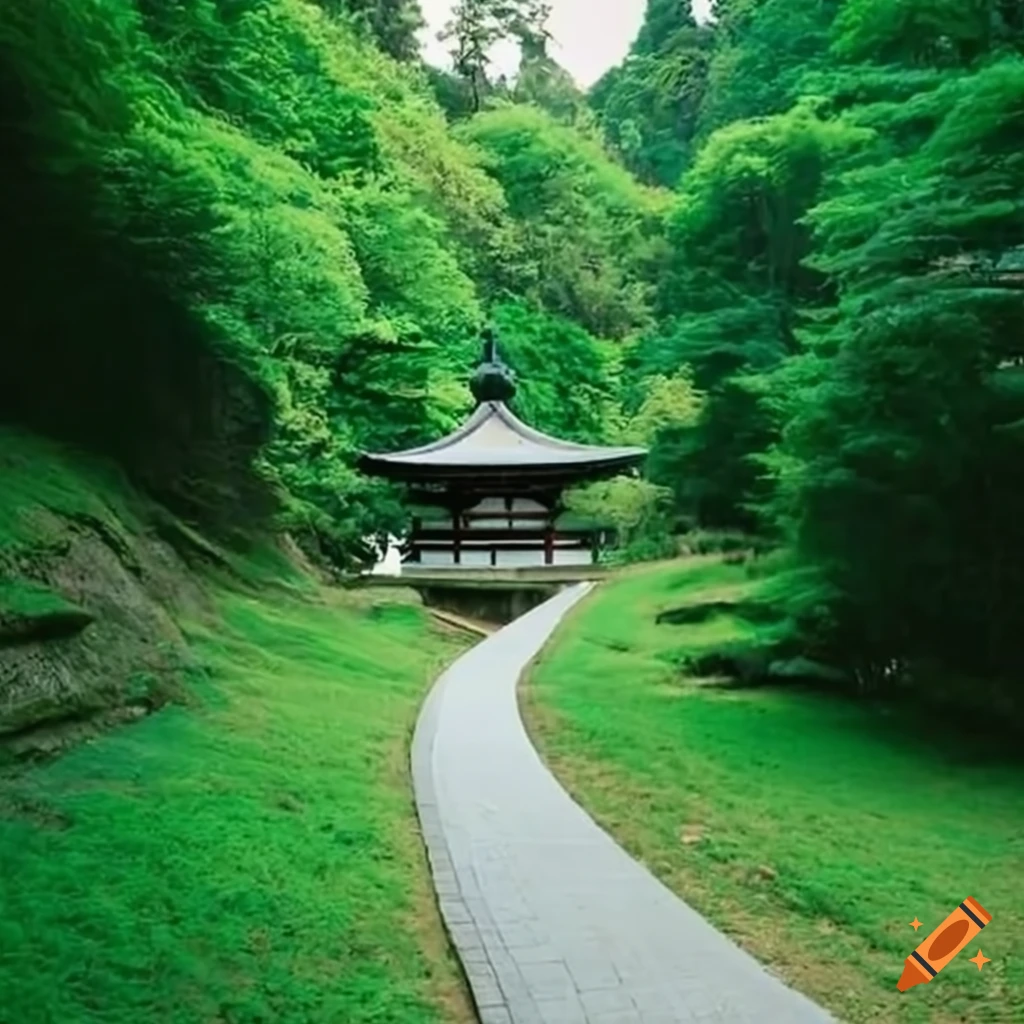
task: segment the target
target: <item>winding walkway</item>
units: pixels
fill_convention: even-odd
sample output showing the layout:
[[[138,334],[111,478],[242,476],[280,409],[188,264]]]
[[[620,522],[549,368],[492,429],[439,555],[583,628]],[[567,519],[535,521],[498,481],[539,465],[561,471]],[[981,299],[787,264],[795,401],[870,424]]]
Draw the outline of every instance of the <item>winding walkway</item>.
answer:
[[[438,680],[423,709],[413,744],[413,773],[417,803],[442,913],[465,969],[483,1024],[826,1024],[832,1020],[822,1009],[787,987],[715,929],[634,861],[569,797],[539,759],[522,726],[516,699],[517,679],[569,608],[590,589],[585,583],[563,591],[470,650]]]

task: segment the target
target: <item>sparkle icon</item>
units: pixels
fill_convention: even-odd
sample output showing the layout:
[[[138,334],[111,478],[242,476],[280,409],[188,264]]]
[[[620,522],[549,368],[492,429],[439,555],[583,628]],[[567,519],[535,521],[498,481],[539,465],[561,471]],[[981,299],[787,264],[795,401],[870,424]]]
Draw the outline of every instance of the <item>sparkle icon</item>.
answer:
[[[975,957],[971,958],[969,962],[975,963],[980,971],[985,963],[990,962],[990,958],[985,957],[979,947],[977,955]]]
[[[915,915],[915,919],[908,924],[912,927],[917,931],[922,925],[922,921],[921,923]]]
[[[969,944],[992,919],[992,915],[972,897],[968,897],[906,958],[903,971],[897,983],[898,990],[903,993],[918,985],[928,983]],[[979,952],[978,958],[972,961],[981,969],[983,963],[989,961]],[[920,925],[916,917],[910,926]]]

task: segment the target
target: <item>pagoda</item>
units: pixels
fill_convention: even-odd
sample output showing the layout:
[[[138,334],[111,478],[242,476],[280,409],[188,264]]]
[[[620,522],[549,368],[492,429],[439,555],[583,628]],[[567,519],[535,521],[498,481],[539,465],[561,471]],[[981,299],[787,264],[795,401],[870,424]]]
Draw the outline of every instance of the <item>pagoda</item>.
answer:
[[[364,453],[359,464],[364,473],[406,484],[412,504],[430,511],[414,516],[406,561],[427,568],[498,568],[581,565],[597,560],[597,531],[592,528],[566,528],[558,524],[564,513],[562,494],[571,486],[621,473],[640,463],[648,453],[643,448],[594,446],[574,443],[549,436],[525,424],[508,408],[516,393],[515,375],[498,357],[493,332],[485,330],[483,356],[469,384],[477,403],[474,412],[454,432],[426,446],[387,454]]]

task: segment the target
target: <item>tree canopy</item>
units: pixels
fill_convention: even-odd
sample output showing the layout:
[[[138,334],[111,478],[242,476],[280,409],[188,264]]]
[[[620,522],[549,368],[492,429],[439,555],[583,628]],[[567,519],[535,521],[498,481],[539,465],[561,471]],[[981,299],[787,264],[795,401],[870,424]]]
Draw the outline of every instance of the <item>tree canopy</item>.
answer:
[[[414,0],[8,0],[0,14],[0,111],[8,170],[0,216],[19,253],[0,280],[6,320],[0,362],[0,416],[111,456],[144,488],[197,526],[230,535],[256,528],[288,531],[311,553],[346,566],[360,555],[360,536],[405,521],[399,493],[355,470],[358,451],[413,446],[454,427],[472,405],[466,383],[484,321],[496,322],[506,358],[521,373],[520,412],[539,428],[589,443],[641,437],[652,447],[647,480],[578,497],[616,502],[629,531],[679,524],[756,531],[792,552],[794,571],[779,596],[801,645],[848,667],[867,685],[968,671],[1004,683],[1021,665],[1013,634],[1021,614],[1024,264],[1024,13],[1010,0],[720,0],[703,25],[682,0],[652,0],[628,56],[585,96],[552,58],[545,3],[464,0],[447,28],[454,71],[424,68],[416,45],[423,12]],[[500,37],[519,41],[523,64],[513,82],[493,74],[487,53]]]
[[[704,396],[695,424],[656,441],[649,472],[675,492],[678,511],[704,526],[756,528],[790,547],[796,560],[790,589],[779,589],[804,648],[841,662],[866,686],[887,686],[943,674],[1011,678],[1020,662],[1010,637],[1021,610],[1019,580],[1024,564],[1020,523],[1020,397],[1024,165],[1016,151],[1024,108],[1024,35],[1019,6],[1000,2],[719,0],[695,61],[693,28],[641,34],[629,58],[594,89],[594,100],[610,143],[636,173],[655,180],[658,156],[671,143],[675,164],[659,178],[677,194],[664,223],[669,252],[657,284],[654,317],[625,355],[624,400],[649,376],[687,370]],[[670,129],[663,113],[697,97],[685,121]],[[688,74],[669,82],[660,71],[674,60],[687,62]],[[674,6],[650,3],[648,27]],[[659,67],[640,63],[654,44],[660,46]],[[629,107],[628,95],[651,97]]]

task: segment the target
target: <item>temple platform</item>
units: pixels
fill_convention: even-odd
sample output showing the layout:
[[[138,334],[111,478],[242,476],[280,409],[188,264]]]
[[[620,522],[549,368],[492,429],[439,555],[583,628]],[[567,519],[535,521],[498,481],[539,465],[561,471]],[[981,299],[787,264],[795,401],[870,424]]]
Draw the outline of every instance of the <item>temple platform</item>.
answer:
[[[365,574],[357,578],[371,586],[401,586],[450,585],[458,583],[483,586],[517,584],[531,585],[540,584],[566,585],[579,582],[602,580],[612,572],[608,567],[592,564],[545,566],[490,567],[425,566],[405,564],[399,576]]]
[[[346,580],[348,586],[367,587],[407,588],[417,591],[426,607],[497,626],[507,624],[546,601],[565,588],[580,583],[594,583],[604,578],[612,571],[603,565],[497,568],[444,568],[403,566],[401,576],[365,574]]]

